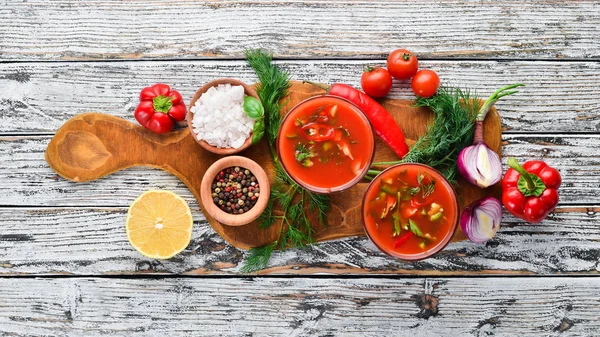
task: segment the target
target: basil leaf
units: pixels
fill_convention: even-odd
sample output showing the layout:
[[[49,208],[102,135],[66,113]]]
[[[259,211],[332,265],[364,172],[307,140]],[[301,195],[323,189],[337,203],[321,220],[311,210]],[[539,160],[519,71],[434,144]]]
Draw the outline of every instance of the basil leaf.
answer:
[[[253,119],[257,119],[263,116],[264,114],[264,108],[259,100],[251,96],[245,96],[244,99],[243,108],[246,113],[249,117]]]
[[[259,142],[262,138],[264,134],[264,130],[259,132],[253,133],[252,140],[252,144],[255,144]]]
[[[264,134],[265,129],[265,125],[263,119],[260,119],[255,122],[253,129],[252,142],[252,144],[255,144],[261,140]]]

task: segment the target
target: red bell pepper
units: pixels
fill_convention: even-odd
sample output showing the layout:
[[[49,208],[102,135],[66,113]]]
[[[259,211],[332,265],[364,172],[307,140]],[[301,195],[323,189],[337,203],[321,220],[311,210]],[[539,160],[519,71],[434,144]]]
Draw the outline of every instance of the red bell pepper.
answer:
[[[158,134],[169,132],[173,129],[174,121],[181,121],[185,119],[186,115],[186,107],[180,94],[176,91],[171,89],[168,85],[159,83],[149,87],[145,87],[140,94],[140,102],[134,113],[136,120],[143,126]]]
[[[508,158],[508,164],[511,168],[506,173],[502,182],[502,200],[504,205],[508,211],[517,217],[532,223],[536,223],[542,220],[555,208],[558,203],[559,197],[557,191],[561,183],[561,176],[557,170],[549,166],[544,161],[528,161],[521,166],[515,158]]]

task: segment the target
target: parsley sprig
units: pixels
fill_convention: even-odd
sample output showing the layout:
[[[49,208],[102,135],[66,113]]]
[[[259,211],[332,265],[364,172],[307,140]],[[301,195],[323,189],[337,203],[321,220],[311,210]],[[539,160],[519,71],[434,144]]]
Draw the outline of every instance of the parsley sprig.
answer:
[[[255,70],[260,82],[255,88],[264,108],[264,115],[265,133],[274,162],[276,174],[276,179],[271,189],[270,199],[266,208],[259,218],[259,228],[266,229],[276,223],[280,226],[278,236],[276,240],[264,246],[251,249],[245,260],[241,271],[247,273],[257,271],[266,267],[274,250],[292,247],[303,247],[314,242],[314,230],[311,225],[307,212],[316,213],[320,224],[325,226],[327,214],[330,208],[330,198],[324,195],[315,194],[303,189],[289,178],[279,163],[275,144],[281,121],[280,111],[283,106],[281,100],[287,96],[290,87],[289,74],[272,63],[272,56],[262,50],[247,50],[245,54],[247,62]],[[276,207],[282,210],[279,212],[274,211]]]

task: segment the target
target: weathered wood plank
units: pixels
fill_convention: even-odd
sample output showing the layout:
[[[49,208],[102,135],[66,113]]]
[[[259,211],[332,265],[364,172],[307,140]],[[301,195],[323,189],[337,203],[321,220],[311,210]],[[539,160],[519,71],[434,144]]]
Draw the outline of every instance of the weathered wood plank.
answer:
[[[365,238],[353,238],[323,243],[302,250],[294,249],[275,253],[268,268],[260,274],[295,274],[318,273],[343,274],[428,274],[432,275],[499,274],[596,274],[600,269],[600,228],[599,217],[600,207],[560,207],[545,221],[538,225],[529,225],[506,213],[501,228],[496,237],[485,245],[462,242],[452,243],[437,257],[416,263],[403,263],[383,255]],[[149,260],[137,253],[128,243],[124,228],[127,208],[0,208],[0,274],[5,276],[24,274],[37,275],[66,274],[92,275],[148,273],[166,274],[238,274],[246,253],[231,246],[215,233],[205,221],[196,220],[191,245],[182,253],[168,261]]]
[[[171,175],[157,169],[135,168],[128,169],[96,181],[85,183],[74,183],[58,177],[49,167],[45,161],[43,155],[50,138],[49,136],[10,136],[0,138],[0,177],[4,177],[0,186],[0,205],[45,206],[128,206],[139,194],[149,189],[168,189],[180,194],[193,206],[197,208],[197,203],[183,183]],[[557,168],[563,177],[563,185],[559,192],[562,203],[591,204],[600,204],[600,196],[597,192],[600,185],[600,135],[561,135],[504,135],[503,155],[505,163],[507,157],[512,156],[522,161],[530,159],[542,159]]]
[[[543,58],[600,58],[597,37],[600,32],[600,4],[596,1],[541,1],[529,2],[472,0],[435,2],[424,0],[375,2],[361,1],[316,2],[312,1],[277,2],[269,1],[204,2],[155,0],[140,2],[102,1],[8,1],[0,11],[0,60],[51,60],[134,59],[240,57],[244,49],[259,47],[271,49],[280,57],[358,57],[381,58],[394,48],[408,47],[426,58],[447,57],[511,58],[516,57]]]
[[[53,133],[70,117],[88,111],[103,112],[133,120],[133,112],[138,103],[139,91],[145,86],[158,82],[169,83],[179,90],[187,102],[199,86],[215,78],[232,77],[251,83],[257,81],[254,72],[242,61],[188,61],[180,62],[39,63],[23,64],[0,64],[0,133]],[[519,94],[505,98],[497,104],[505,132],[598,132],[600,128],[600,64],[593,62],[567,62],[423,61],[422,66],[437,70],[445,83],[476,90],[482,95],[488,95],[499,87],[510,83],[521,82],[527,84]],[[291,73],[294,79],[327,82],[345,82],[360,88],[360,75],[364,66],[372,61],[283,61],[278,63]],[[408,99],[414,98],[409,85],[395,81],[390,97]]]
[[[240,279],[91,279],[87,278],[59,279],[0,279],[0,294],[4,303],[0,308],[0,325],[4,334],[12,336],[72,335],[99,336],[159,336],[362,336],[499,336],[594,336],[599,332],[600,296],[600,283],[597,278],[557,278],[359,279],[280,279],[276,278]]]

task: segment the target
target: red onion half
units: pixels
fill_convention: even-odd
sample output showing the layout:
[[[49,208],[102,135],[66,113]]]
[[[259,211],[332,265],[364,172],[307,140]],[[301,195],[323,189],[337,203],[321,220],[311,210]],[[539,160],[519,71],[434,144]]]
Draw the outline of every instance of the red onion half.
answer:
[[[475,121],[475,128],[473,141],[473,145],[465,148],[460,152],[457,160],[457,164],[459,172],[463,177],[471,183],[481,188],[485,188],[499,182],[502,177],[502,167],[500,159],[497,153],[491,150],[484,141],[483,136],[483,123],[490,109],[500,98],[517,93],[518,91],[514,89],[525,85],[523,84],[513,84],[501,88],[495,91],[484,103],[478,111]]]
[[[498,154],[490,149],[483,141],[481,141],[465,148],[459,153],[457,160],[457,166],[460,174],[469,182],[481,188],[485,188],[495,184],[501,180],[502,176],[502,165]]]
[[[500,227],[500,225],[502,218],[502,209],[501,202],[497,199],[493,197],[487,197],[476,201],[467,206],[461,215],[460,221],[461,229],[472,242],[479,243],[484,243],[493,238]]]

